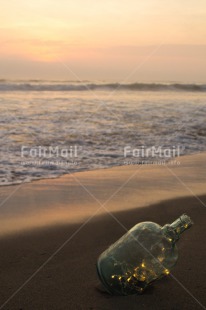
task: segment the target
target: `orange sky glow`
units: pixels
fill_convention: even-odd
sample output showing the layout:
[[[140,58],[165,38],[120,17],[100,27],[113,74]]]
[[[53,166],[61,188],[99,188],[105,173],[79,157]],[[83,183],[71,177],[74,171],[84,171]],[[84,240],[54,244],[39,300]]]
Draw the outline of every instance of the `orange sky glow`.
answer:
[[[107,0],[103,1],[83,0],[72,1],[68,0],[19,0],[1,1],[0,21],[0,39],[1,45],[0,54],[1,78],[26,78],[67,79],[76,79],[71,70],[81,79],[108,79],[121,80],[137,67],[138,71],[131,76],[131,80],[164,81],[169,81],[173,80],[205,82],[206,56],[206,4],[205,0],[196,1],[192,0],[171,1],[155,0],[140,1],[136,0]]]

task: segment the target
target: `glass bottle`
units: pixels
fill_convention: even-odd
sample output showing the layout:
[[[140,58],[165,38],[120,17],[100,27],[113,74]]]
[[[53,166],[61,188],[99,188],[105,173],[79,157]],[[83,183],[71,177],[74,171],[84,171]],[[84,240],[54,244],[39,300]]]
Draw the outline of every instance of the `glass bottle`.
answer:
[[[97,263],[97,271],[100,279],[106,290],[110,293],[116,295],[129,295],[143,292],[149,284],[165,275],[169,274],[172,267],[176,264],[178,257],[178,253],[176,243],[181,236],[179,235],[194,224],[186,214],[184,214],[171,224],[166,224],[163,227],[153,222],[143,222],[136,225],[99,256]]]

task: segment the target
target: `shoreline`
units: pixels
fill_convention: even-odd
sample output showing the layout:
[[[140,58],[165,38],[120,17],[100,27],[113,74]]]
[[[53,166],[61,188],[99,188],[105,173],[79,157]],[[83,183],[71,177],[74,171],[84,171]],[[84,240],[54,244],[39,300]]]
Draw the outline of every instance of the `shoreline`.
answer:
[[[9,233],[16,233],[20,230],[24,230],[68,223],[77,223],[89,217],[99,207],[106,202],[108,207],[111,212],[134,209],[151,205],[166,200],[188,196],[206,194],[205,178],[206,174],[206,170],[205,159],[206,153],[200,153],[197,155],[193,155],[181,157],[181,164],[177,166],[165,166],[143,165],[134,166],[130,165],[126,166],[120,166],[97,170],[87,171],[64,175],[58,178],[52,179],[44,179],[20,185],[0,188],[1,200],[6,203],[0,209],[0,236]],[[101,214],[105,212],[102,207]],[[6,197],[10,197],[8,201]]]
[[[203,152],[197,152],[189,154],[185,154],[174,157],[172,157],[172,159],[165,160],[157,160],[155,164],[155,162],[151,163],[151,161],[143,163],[142,164],[143,160],[138,163],[140,164],[128,164],[116,165],[107,167],[103,167],[98,169],[96,168],[89,170],[84,170],[74,171],[70,173],[64,173],[59,175],[55,177],[45,177],[38,179],[34,179],[27,182],[14,183],[10,184],[2,184],[1,183],[0,188],[4,187],[17,186],[25,184],[31,184],[34,182],[38,182],[44,180],[53,180],[61,178],[67,176],[71,174],[82,173],[86,173],[94,171],[98,171],[111,169],[119,167],[135,166],[139,166],[143,165],[148,166],[161,166],[171,165],[173,165],[169,163],[177,160],[175,159],[181,158],[179,159],[186,157],[197,156],[200,154],[205,154],[206,156],[206,151],[201,151]],[[162,161],[166,162],[165,163],[164,165],[162,163]]]

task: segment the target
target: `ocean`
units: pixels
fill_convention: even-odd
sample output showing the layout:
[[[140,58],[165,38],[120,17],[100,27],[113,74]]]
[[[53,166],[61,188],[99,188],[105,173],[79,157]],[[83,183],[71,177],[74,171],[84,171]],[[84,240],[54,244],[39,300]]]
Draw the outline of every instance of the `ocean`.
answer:
[[[16,81],[0,80],[0,135],[1,139],[0,150],[0,185],[18,184],[44,178],[54,178],[64,174],[87,170],[100,169],[114,166],[132,164],[143,164],[173,159],[186,154],[202,152],[206,150],[206,84],[156,83],[138,83],[124,84],[101,82],[45,81],[38,80]]]

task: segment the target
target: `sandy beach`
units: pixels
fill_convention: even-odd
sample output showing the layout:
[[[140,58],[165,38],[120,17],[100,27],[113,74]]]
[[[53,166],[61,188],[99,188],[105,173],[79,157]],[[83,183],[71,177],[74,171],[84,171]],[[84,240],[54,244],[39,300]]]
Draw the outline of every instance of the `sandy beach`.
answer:
[[[64,176],[57,179],[47,179],[26,184],[14,186],[1,187],[0,228],[0,309],[14,310],[87,309],[93,310],[128,309],[166,309],[170,310],[191,309],[206,309],[205,284],[205,278],[204,274],[206,254],[205,239],[205,216],[206,194],[205,178],[206,176],[205,153],[178,158],[180,165],[157,166],[153,165],[125,166],[79,173]],[[142,295],[136,295],[125,297],[116,297],[101,293],[96,288],[98,281],[95,264],[98,257],[107,247],[121,236],[136,223],[144,221],[153,221],[162,225],[170,223],[183,213],[187,213],[195,223],[191,229],[184,233],[178,243],[179,253],[179,260],[171,275],[157,282]]]

